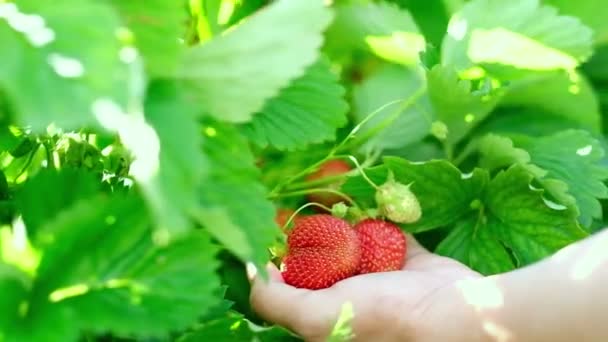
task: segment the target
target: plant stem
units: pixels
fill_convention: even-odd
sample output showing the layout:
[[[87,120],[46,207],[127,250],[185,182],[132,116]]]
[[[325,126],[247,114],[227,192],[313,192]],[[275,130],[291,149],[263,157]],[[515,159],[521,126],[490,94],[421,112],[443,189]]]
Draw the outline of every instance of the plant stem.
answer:
[[[319,203],[313,202],[309,202],[300,207],[291,215],[282,228],[283,231],[286,231],[286,229],[291,223],[296,216],[303,210],[308,207],[314,206],[319,207],[327,211],[327,212],[331,212],[331,208],[329,208],[326,206]]]
[[[288,178],[283,182],[280,183],[270,192],[269,197],[274,197],[283,189],[294,181],[307,175],[318,168],[322,164],[328,160],[333,159],[348,158],[349,156],[344,155],[340,155],[334,156],[335,151],[331,151],[327,156],[313,164],[309,166],[305,169],[295,175]]]
[[[358,147],[365,143],[379,132],[385,129],[393,123],[398,118],[400,114],[414,104],[426,93],[426,86],[420,86],[408,99],[393,101],[381,107],[359,123],[351,133],[353,135],[364,124],[372,117],[389,106],[397,103],[402,102],[400,106],[393,111],[389,116],[377,125],[365,133],[359,138],[355,140],[350,144],[343,146],[344,144],[339,145],[338,148],[344,148],[348,150]]]
[[[332,189],[326,188],[315,188],[313,189],[308,189],[300,190],[289,192],[277,194],[269,197],[271,199],[298,196],[310,194],[315,193],[329,193],[334,194],[344,199],[351,205],[356,207],[357,206],[353,199],[348,196],[340,191]]]
[[[465,146],[461,153],[460,153],[456,156],[454,158],[453,164],[458,166],[459,165],[463,163],[466,159],[478,149],[478,143],[476,140],[472,140]]]
[[[367,175],[363,169],[354,156],[350,156],[350,158],[349,158],[355,165],[357,169],[360,173],[363,178],[368,182],[370,186],[377,190],[379,189],[378,185],[373,182]]]

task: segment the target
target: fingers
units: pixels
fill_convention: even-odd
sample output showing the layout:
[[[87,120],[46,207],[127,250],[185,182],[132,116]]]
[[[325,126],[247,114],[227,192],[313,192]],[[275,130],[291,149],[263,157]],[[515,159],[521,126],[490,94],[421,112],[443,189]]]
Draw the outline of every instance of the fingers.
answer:
[[[273,265],[268,267],[269,277],[268,283],[259,277],[253,279],[250,301],[253,308],[264,319],[284,326],[305,337],[312,339],[316,337],[326,336],[329,332],[339,309],[335,308],[335,300],[328,296],[325,290],[315,290],[299,289],[285,284],[278,269]]]

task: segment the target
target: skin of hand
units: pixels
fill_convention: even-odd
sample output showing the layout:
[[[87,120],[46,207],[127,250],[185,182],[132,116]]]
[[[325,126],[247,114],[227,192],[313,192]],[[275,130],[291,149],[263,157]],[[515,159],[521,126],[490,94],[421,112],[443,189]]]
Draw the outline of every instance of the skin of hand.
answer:
[[[272,265],[268,267],[269,277],[268,283],[252,274],[253,281],[250,301],[253,308],[259,315],[267,320],[287,327],[308,341],[324,341],[329,334],[344,303],[349,301],[353,306],[354,315],[352,326],[356,341],[421,341],[474,340],[478,337],[471,321],[473,315],[463,302],[462,297],[453,295],[454,286],[458,281],[481,278],[482,276],[464,265],[452,259],[432,254],[417,243],[413,237],[408,235],[407,261],[404,269],[398,271],[358,275],[341,281],[326,289],[318,290],[299,289],[285,284],[278,269]]]

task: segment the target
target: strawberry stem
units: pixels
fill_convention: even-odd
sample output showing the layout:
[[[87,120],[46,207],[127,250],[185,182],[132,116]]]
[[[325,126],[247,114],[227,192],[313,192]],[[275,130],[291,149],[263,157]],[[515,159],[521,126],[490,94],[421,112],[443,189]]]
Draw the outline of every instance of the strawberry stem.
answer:
[[[426,86],[422,86],[415,91],[411,96],[406,99],[395,100],[387,103],[368,115],[365,119],[360,122],[342,142],[341,144],[337,146],[336,151],[338,151],[343,147],[347,150],[352,150],[352,149],[362,145],[370,139],[389,126],[398,118],[400,114],[411,106],[415,106],[417,101],[426,93]],[[401,104],[383,120],[377,125],[363,134],[355,141],[345,146],[345,142],[350,138],[367,122],[376,115],[388,107],[394,104],[401,103]]]
[[[378,114],[388,107],[401,102],[410,102],[405,99],[397,99],[399,100],[394,100],[387,103],[381,106],[366,116],[361,122],[357,124],[343,140],[331,150],[330,155],[332,155],[339,151],[346,146],[348,151],[350,145],[346,145],[347,142],[355,137],[356,133],[369,121]],[[401,113],[403,105],[399,107],[399,112],[397,114]]]
[[[378,190],[379,188],[379,186],[372,181],[367,175],[355,157],[351,155],[349,158],[355,165],[357,169],[360,173],[363,178],[375,189]]]
[[[336,195],[346,200],[349,204],[353,206],[357,206],[354,200],[350,197],[342,192],[338,190],[327,188],[313,188],[311,189],[306,189],[289,192],[273,195],[269,195],[269,198],[272,199],[297,196],[306,195],[313,193],[331,193]]]
[[[327,156],[318,161],[295,175],[288,178],[274,187],[270,193],[270,196],[274,196],[294,181],[303,177],[309,174],[315,170],[325,162],[332,159],[345,158],[349,158],[349,155],[337,155],[338,152],[342,150],[349,150],[351,146],[346,144],[357,135],[356,134],[361,128],[366,123],[389,106],[402,102],[404,103],[399,107],[397,112],[389,117],[390,120],[385,120],[372,131],[375,131],[383,129],[395,119],[392,117],[395,117],[419,98],[418,93],[413,96],[407,99],[400,99],[389,102],[381,106],[366,116],[360,123],[356,125],[340,143],[330,150]],[[368,133],[363,141],[367,140]],[[359,143],[354,146],[361,145]]]
[[[296,210],[294,212],[288,219],[283,227],[283,231],[287,231],[287,229],[293,220],[300,212],[306,208],[314,206],[319,207],[323,209],[328,212],[331,212],[331,209],[319,203],[314,202],[310,202],[301,206]]]
[[[348,155],[334,155],[332,150],[329,155],[309,166],[300,172],[288,178],[283,182],[279,183],[269,194],[270,197],[277,196],[278,191],[279,192],[294,181],[303,177],[315,171],[324,163],[329,160],[336,159],[343,159],[348,158]]]

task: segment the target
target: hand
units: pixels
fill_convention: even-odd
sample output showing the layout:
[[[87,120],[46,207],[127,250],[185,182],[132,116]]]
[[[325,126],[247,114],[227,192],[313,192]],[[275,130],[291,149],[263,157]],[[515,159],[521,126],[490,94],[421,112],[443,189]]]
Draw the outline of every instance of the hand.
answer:
[[[417,243],[413,237],[408,236],[408,249],[405,268],[400,271],[359,275],[341,281],[326,289],[316,290],[299,289],[285,284],[278,269],[273,266],[269,267],[270,281],[266,282],[258,278],[254,279],[251,295],[251,302],[255,311],[266,320],[282,325],[292,330],[308,341],[324,341],[330,332],[344,302],[352,302],[354,310],[354,317],[352,325],[356,340],[365,341],[431,341],[466,340],[473,335],[473,329],[466,329],[470,322],[470,313],[454,285],[458,280],[480,278],[480,275],[457,261],[430,253]]]

